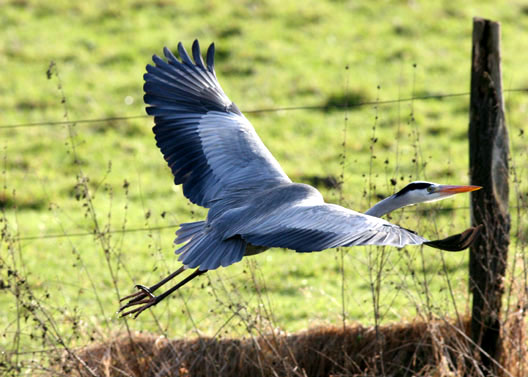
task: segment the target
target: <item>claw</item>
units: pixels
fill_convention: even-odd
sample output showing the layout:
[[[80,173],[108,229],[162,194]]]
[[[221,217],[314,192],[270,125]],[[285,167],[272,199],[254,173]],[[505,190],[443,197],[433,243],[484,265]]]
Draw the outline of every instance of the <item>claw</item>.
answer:
[[[138,284],[134,287],[140,290],[139,291],[127,296],[120,299],[120,303],[128,299],[130,300],[130,302],[126,304],[129,305],[133,303],[140,303],[138,302],[149,295],[151,299],[157,297],[152,293],[151,289],[143,285],[139,284]]]
[[[134,318],[136,318],[145,310],[157,304],[169,295],[194,278],[206,272],[207,270],[202,271],[198,269],[173,287],[156,297],[153,293],[155,291],[167,282],[185,270],[185,266],[182,267],[159,282],[151,287],[147,287],[143,285],[139,284],[135,286],[139,291],[120,299],[121,302],[128,300],[127,304],[122,305],[117,312],[121,318],[134,313]],[[137,305],[138,307],[125,311],[123,310]]]
[[[136,298],[136,297],[144,294],[144,292],[137,292],[132,294],[131,294],[127,296],[120,298],[120,302],[124,301],[128,299]]]
[[[155,298],[156,297],[148,287],[140,284],[136,284],[135,287],[136,288],[150,296],[151,298]]]
[[[117,313],[120,313],[120,317],[124,317],[131,314],[138,312],[134,318],[141,312],[147,308],[156,304],[157,304],[158,300],[157,296],[152,295],[151,297],[145,297],[141,298],[139,296],[120,307]],[[132,306],[136,306],[141,304],[141,306],[132,310],[125,312],[122,311]]]
[[[152,293],[151,289],[141,284],[134,285],[139,291],[127,296],[120,299],[120,303],[128,299],[130,300],[118,309],[117,313],[121,313],[120,316],[121,318],[130,314],[138,312],[135,317],[136,318],[139,313],[145,309],[157,303],[157,297]],[[126,312],[122,311],[135,305],[144,305],[140,307]],[[144,308],[140,311],[138,310]]]
[[[145,310],[157,304],[157,300],[153,299],[148,299],[150,300],[142,300],[147,302],[145,304],[141,306],[128,311],[120,314],[120,317],[124,317],[130,315],[130,314],[134,314],[134,319],[135,319]],[[120,311],[126,307],[126,306],[119,310]]]

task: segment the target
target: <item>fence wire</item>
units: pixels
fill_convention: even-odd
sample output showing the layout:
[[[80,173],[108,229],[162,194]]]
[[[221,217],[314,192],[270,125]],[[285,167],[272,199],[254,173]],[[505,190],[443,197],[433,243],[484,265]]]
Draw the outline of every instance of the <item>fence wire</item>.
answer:
[[[463,92],[459,93],[436,94],[397,99],[382,100],[343,104],[329,105],[313,105],[291,106],[273,108],[251,109],[242,111],[248,114],[252,114],[287,111],[312,110],[321,110],[326,111],[334,109],[345,109],[357,107],[368,106],[386,105],[424,100],[440,99],[458,97],[469,96],[471,92]],[[86,124],[133,119],[147,118],[150,116],[146,115],[119,116],[104,118],[52,121],[46,121],[22,123],[0,125],[0,129],[9,129],[34,127],[53,126]],[[528,93],[528,88],[514,88],[503,90],[503,92],[515,92]]]
[[[118,234],[140,232],[146,232],[159,231],[169,229],[177,229],[181,224],[169,224],[169,225],[149,227],[136,228],[103,230],[99,233],[94,230],[88,231],[89,230],[69,233],[46,234],[40,235],[18,236],[12,237],[17,241],[27,241],[47,239],[55,239],[75,237],[83,237],[90,236],[99,237],[108,234]],[[465,210],[469,210],[471,207],[466,206],[464,207],[446,207],[433,209],[430,211],[443,212],[447,212]],[[423,212],[423,210],[415,209],[405,209],[405,211],[410,213]],[[510,206],[509,208],[514,210],[519,209],[526,209],[528,206]]]

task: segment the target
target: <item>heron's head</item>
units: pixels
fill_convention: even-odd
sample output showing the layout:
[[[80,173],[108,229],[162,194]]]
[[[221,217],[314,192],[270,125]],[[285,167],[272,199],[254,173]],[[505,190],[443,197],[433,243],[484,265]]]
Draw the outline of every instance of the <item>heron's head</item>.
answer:
[[[410,183],[394,195],[395,198],[403,199],[408,205],[426,202],[441,200],[459,193],[469,192],[481,189],[481,186],[465,185],[467,186],[447,185],[443,185],[435,183],[422,181],[416,181]]]
[[[396,209],[420,203],[431,202],[444,199],[459,193],[469,192],[481,189],[481,186],[466,185],[468,186],[443,185],[430,182],[420,181],[416,181],[410,183],[395,194],[379,202],[367,211],[366,214],[372,216],[380,217]]]

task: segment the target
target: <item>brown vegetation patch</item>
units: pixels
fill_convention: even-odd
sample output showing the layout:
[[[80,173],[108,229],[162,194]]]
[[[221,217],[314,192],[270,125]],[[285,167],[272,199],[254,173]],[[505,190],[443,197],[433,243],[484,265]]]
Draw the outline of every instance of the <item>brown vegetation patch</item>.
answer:
[[[215,376],[370,376],[374,375],[403,376],[425,375],[446,376],[460,375],[471,371],[474,360],[471,356],[469,341],[467,336],[468,320],[456,325],[440,319],[429,322],[416,322],[383,326],[378,328],[357,325],[346,327],[320,327],[290,335],[274,334],[261,337],[238,339],[220,339],[204,337],[188,340],[169,340],[164,337],[147,334],[121,335],[106,343],[91,345],[77,352],[78,357],[75,361],[66,356],[57,367],[67,374],[87,376]],[[92,374],[86,368],[91,368]]]
[[[58,375],[87,376],[182,376],[235,376],[239,377],[270,376],[421,376],[488,376],[477,359],[469,336],[470,318],[451,322],[441,319],[430,320],[391,324],[378,327],[365,327],[358,324],[345,327],[318,327],[295,334],[274,333],[263,336],[240,339],[201,337],[193,339],[178,339],[170,341],[166,337],[143,333],[121,334],[106,342],[93,344],[77,351],[69,350],[60,361],[56,360],[52,368]],[[502,344],[500,362],[494,362],[500,376],[526,376],[525,359],[526,355],[525,320],[522,310],[508,315],[501,332]]]

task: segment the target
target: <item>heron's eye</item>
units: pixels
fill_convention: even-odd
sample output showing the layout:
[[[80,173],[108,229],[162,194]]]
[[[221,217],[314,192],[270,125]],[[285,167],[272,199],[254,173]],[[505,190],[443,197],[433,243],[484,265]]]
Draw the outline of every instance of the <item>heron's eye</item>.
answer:
[[[429,193],[433,193],[435,189],[434,190],[434,186],[431,186],[427,187],[427,192]]]

